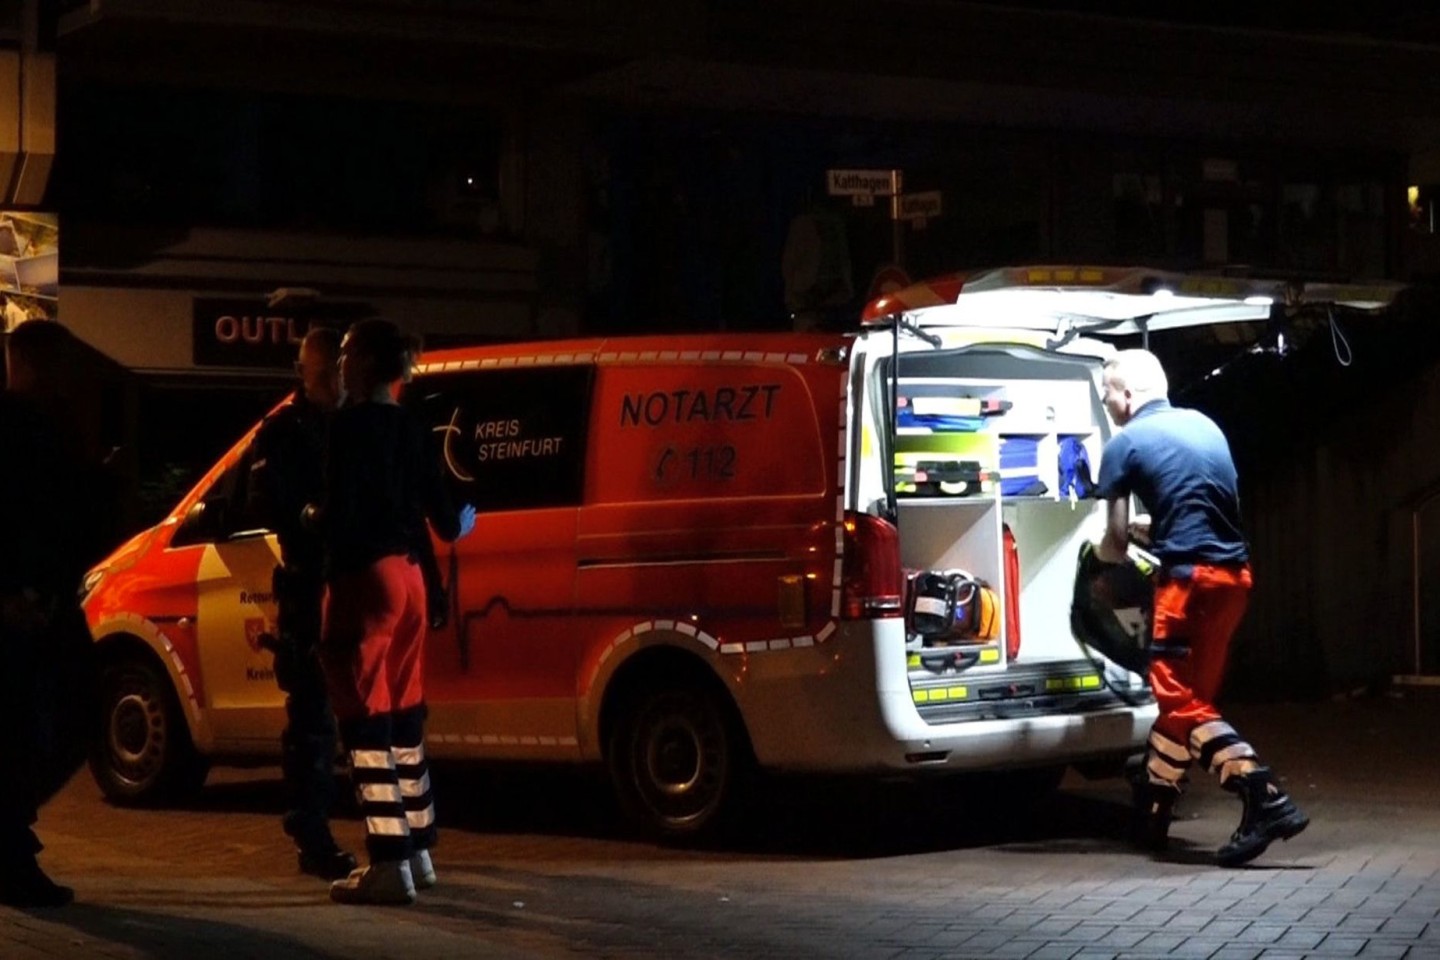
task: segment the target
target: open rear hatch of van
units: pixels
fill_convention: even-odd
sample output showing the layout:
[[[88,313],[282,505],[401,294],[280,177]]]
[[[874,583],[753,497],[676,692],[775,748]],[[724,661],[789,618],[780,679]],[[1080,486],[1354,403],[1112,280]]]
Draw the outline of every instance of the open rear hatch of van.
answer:
[[[895,425],[880,441],[879,461],[893,465],[885,474],[887,500],[900,535],[901,562],[908,574],[906,656],[912,694],[921,717],[938,722],[1107,707],[1117,703],[1115,688],[1136,701],[1145,695],[1142,680],[1085,651],[1071,636],[1068,613],[1079,544],[1098,535],[1101,520],[1096,502],[1086,498],[1100,451],[1111,430],[1096,388],[1100,359],[1052,352],[1042,346],[1001,340],[902,352],[877,364],[871,383],[885,422]],[[1072,465],[1062,477],[1061,461]]]
[[[882,516],[899,528],[901,562],[908,574],[905,657],[915,709],[930,723],[1100,709],[1149,699],[1145,681],[1076,641],[1070,629],[1070,607],[1079,547],[1103,532],[1103,509],[1091,496],[1102,449],[1114,428],[1100,400],[1101,369],[1114,347],[1096,337],[1136,337],[1205,324],[1268,324],[1279,304],[1320,301],[1372,310],[1389,302],[1398,286],[1305,287],[1274,281],[1183,275],[1136,269],[1039,267],[996,271],[893,294],[871,306],[853,374],[861,437],[850,480],[852,508]]]

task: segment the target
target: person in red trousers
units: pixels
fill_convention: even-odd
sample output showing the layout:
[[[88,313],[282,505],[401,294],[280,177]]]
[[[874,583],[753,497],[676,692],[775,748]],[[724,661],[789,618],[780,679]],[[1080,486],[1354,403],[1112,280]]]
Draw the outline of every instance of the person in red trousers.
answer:
[[[1219,427],[1201,412],[1170,406],[1167,379],[1159,360],[1146,350],[1124,350],[1106,363],[1104,371],[1104,403],[1121,430],[1103,448],[1096,495],[1108,501],[1106,533],[1095,551],[1102,562],[1122,562],[1133,530],[1129,510],[1132,494],[1151,511],[1147,548],[1159,558],[1149,680],[1160,710],[1149,737],[1144,776],[1136,780],[1137,841],[1159,852],[1166,846],[1173,807],[1193,762],[1217,775],[1223,788],[1238,795],[1244,805],[1241,823],[1217,854],[1219,864],[1235,867],[1257,858],[1275,839],[1288,840],[1308,826],[1308,818],[1293,803],[1270,770],[1216,708],[1231,639],[1245,612],[1252,581],[1247,545],[1241,529],[1237,474],[1227,442]]]
[[[474,526],[474,506],[454,507],[428,429],[396,400],[401,383],[408,378],[414,358],[414,342],[389,320],[373,319],[356,323],[341,341],[340,366],[344,404],[332,419],[327,450],[325,499],[313,513],[324,540],[327,592],[320,649],[322,663],[365,823],[368,864],[331,885],[331,899],[345,903],[409,903],[436,879],[429,851],[436,841],[435,813],[424,746],[424,645],[427,627],[426,590],[415,547],[427,534],[426,519],[440,537],[450,542],[467,535]]]

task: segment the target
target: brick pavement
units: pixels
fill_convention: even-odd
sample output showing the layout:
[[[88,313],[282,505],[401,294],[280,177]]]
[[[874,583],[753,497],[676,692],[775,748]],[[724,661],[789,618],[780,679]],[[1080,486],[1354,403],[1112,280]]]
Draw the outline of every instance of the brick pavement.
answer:
[[[220,773],[191,810],[121,811],[102,804],[87,774],[78,778],[41,818],[48,868],[77,887],[81,902],[67,910],[29,913],[0,910],[0,958],[342,958],[598,957],[1112,958],[1116,957],[1247,958],[1338,957],[1440,959],[1440,761],[1432,741],[1440,719],[1440,693],[1414,692],[1402,697],[1232,709],[1231,718],[1275,765],[1316,821],[1303,836],[1273,849],[1250,869],[1222,871],[1208,860],[1238,818],[1238,803],[1205,781],[1187,797],[1173,855],[1162,863],[1131,853],[1118,840],[1126,791],[1117,783],[1068,780],[1061,794],[1029,811],[970,807],[952,792],[810,784],[788,785],[756,829],[717,851],[681,851],[637,843],[614,833],[602,794],[583,779],[565,776],[438,776],[442,817],[450,826],[437,853],[443,881],[414,908],[342,908],[326,903],[322,884],[297,875],[275,823],[284,802],[271,770]],[[359,823],[343,819],[336,829],[347,842],[358,843]]]

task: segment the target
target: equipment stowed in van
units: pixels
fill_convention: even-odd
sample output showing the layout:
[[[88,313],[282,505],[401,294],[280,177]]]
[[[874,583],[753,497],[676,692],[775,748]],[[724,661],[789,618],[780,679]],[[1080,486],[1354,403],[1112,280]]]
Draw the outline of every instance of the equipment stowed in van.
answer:
[[[997,637],[1000,631],[1000,601],[995,591],[982,581],[963,570],[919,572],[910,578],[908,612],[911,629],[928,644],[987,642]]]

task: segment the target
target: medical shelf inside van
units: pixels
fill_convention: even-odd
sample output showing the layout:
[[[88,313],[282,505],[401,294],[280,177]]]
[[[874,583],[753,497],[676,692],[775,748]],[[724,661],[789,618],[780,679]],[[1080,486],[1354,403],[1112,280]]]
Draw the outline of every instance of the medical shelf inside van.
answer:
[[[962,570],[989,584],[1003,583],[1001,559],[1002,536],[999,503],[993,496],[972,501],[956,498],[923,500],[919,499],[900,500],[898,518],[902,567],[912,570]]]

